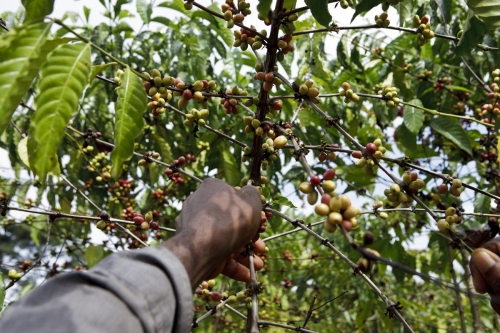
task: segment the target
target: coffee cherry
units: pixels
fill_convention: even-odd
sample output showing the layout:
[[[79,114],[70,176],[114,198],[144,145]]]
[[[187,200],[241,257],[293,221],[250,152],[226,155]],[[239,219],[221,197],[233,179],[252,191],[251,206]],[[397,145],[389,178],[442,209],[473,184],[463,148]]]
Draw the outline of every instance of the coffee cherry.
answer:
[[[329,203],[331,199],[331,195],[326,193],[322,195],[321,199],[321,203],[328,205],[329,205]]]
[[[264,90],[268,92],[272,90],[273,84],[272,82],[265,81],[262,86]]]
[[[330,201],[329,206],[331,211],[336,212],[340,212],[340,211],[342,207],[342,200],[339,198],[341,197],[333,197]]]
[[[325,231],[330,232],[328,233],[333,233],[337,229],[337,225],[336,225],[332,223],[331,224],[328,220],[324,222],[323,226]]]
[[[307,194],[308,194],[314,191],[314,187],[308,182],[303,182],[299,185],[299,189],[302,193]]]
[[[383,219],[387,219],[389,217],[387,213],[385,212],[380,212],[379,215],[379,217]]]
[[[441,232],[445,232],[449,230],[450,227],[448,222],[446,220],[442,219],[440,219],[437,223],[438,228]]]
[[[457,187],[452,186],[450,190],[450,192],[453,196],[458,197],[461,195],[461,189]]]
[[[316,186],[320,184],[321,180],[318,176],[313,176],[310,178],[310,182],[312,186]]]
[[[351,221],[347,220],[343,220],[341,224],[343,225],[341,226],[345,228],[344,229],[348,232],[349,232],[353,229],[353,225]]]
[[[275,147],[279,149],[284,147],[287,144],[288,140],[284,135],[279,135],[281,136],[276,137],[273,142],[274,146]]]
[[[335,170],[331,169],[330,169],[326,171],[325,172],[323,175],[323,179],[326,180],[332,180],[335,176]]]
[[[322,187],[325,192],[329,193],[335,190],[336,186],[334,182],[330,180],[326,180],[322,183]]]
[[[215,302],[220,302],[222,298],[222,297],[221,293],[217,292],[212,292],[210,295],[210,299]]]
[[[448,191],[448,187],[446,183],[441,184],[438,188],[438,193],[443,194],[447,192]]]
[[[141,225],[144,221],[144,219],[142,215],[136,215],[133,219],[135,224],[137,225]]]
[[[429,17],[430,16],[426,15],[422,17],[420,21],[421,24],[427,24],[429,21]]]
[[[366,152],[371,155],[373,155],[377,150],[377,146],[373,143],[368,143],[366,146]]]
[[[367,246],[373,243],[374,239],[374,237],[372,233],[370,232],[366,232],[364,236],[364,245]]]
[[[208,282],[208,286],[209,288],[213,288],[215,285],[215,280],[213,279],[211,279],[206,282]]]
[[[144,222],[141,223],[140,226],[142,230],[148,230],[149,228],[149,223],[144,221]]]
[[[350,205],[343,213],[343,218],[347,220],[349,220],[354,217],[358,216],[361,212],[359,208],[351,206]]]
[[[150,223],[150,228],[153,230],[157,230],[159,229],[159,225],[158,222],[152,221]]]
[[[458,179],[454,179],[452,183],[452,187],[459,188],[463,187],[462,186],[462,182]]]
[[[329,206],[323,203],[319,203],[315,208],[316,215],[317,214],[321,216],[327,216],[330,212]]]
[[[274,79],[274,74],[271,72],[267,73],[265,75],[265,80],[266,82],[270,82],[272,83]]]
[[[307,195],[307,200],[310,205],[315,205],[318,199],[318,192],[317,192],[314,190]]]
[[[366,273],[370,272],[373,265],[373,263],[369,260],[363,257],[359,259],[357,263],[357,266],[361,272]]]
[[[363,157],[363,155],[361,151],[353,151],[352,153],[352,157],[355,158],[359,159]]]
[[[96,227],[101,230],[103,230],[107,227],[107,223],[104,221],[100,221],[96,223]]]
[[[339,197],[341,201],[341,210],[344,211],[351,206],[351,202],[349,198],[350,197],[344,196],[346,195],[342,195]]]

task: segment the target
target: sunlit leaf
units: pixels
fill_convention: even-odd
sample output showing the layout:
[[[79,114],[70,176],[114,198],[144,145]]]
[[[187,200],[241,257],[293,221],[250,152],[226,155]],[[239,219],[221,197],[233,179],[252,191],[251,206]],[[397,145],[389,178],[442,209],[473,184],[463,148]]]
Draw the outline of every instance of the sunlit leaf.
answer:
[[[115,139],[115,147],[111,154],[111,159],[113,163],[112,174],[113,178],[119,178],[122,172],[122,166],[124,162],[130,159],[133,155],[135,138],[141,133],[144,126],[144,119],[142,116],[147,104],[147,95],[140,79],[127,67],[124,72],[121,78],[121,85],[117,88],[118,98],[116,105],[116,114],[115,131],[114,135]]]
[[[458,148],[463,150],[472,156],[472,148],[467,134],[458,121],[455,120],[448,117],[439,117],[433,119],[430,123],[431,128],[455,144]]]
[[[22,3],[26,10],[25,19],[25,23],[36,21],[42,19],[46,16],[51,14],[53,10],[54,0],[22,0]]]
[[[38,84],[39,92],[35,99],[35,103],[37,111],[31,119],[28,142],[29,164],[31,168],[43,183],[48,172],[54,169],[58,164],[57,150],[65,132],[66,127],[72,115],[77,111],[79,101],[88,82],[91,64],[90,44],[78,43],[64,45],[53,52],[41,70],[42,78]]]
[[[316,20],[322,25],[328,27],[332,21],[332,17],[329,11],[328,6],[328,0],[305,0],[306,3],[310,9],[311,13]]]

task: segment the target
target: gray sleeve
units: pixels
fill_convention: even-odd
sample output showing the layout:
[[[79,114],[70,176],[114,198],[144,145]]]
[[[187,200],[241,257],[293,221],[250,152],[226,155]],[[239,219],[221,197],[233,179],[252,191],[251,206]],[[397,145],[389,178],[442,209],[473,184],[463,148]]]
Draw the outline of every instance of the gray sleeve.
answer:
[[[72,272],[53,278],[10,306],[0,320],[0,333],[32,333],[63,333],[76,332],[80,333],[137,332],[149,333],[156,332],[189,332],[193,317],[191,284],[184,267],[177,257],[165,248],[160,246],[138,250],[116,253],[106,258],[87,272]]]

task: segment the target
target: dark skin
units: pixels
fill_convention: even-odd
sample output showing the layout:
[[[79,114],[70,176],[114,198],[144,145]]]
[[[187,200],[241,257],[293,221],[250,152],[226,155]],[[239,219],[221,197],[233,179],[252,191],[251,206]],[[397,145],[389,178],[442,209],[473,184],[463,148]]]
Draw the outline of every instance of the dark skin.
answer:
[[[250,282],[249,259],[244,254],[246,246],[254,236],[259,228],[262,208],[259,191],[254,186],[246,186],[238,190],[222,181],[217,179],[206,179],[197,190],[184,201],[182,211],[176,219],[177,234],[162,244],[177,256],[186,268],[193,289],[203,281],[215,277],[220,274],[239,281]],[[262,253],[265,248],[264,242],[259,239],[255,244],[254,252]],[[255,270],[260,270],[263,266],[263,261],[256,255],[254,261]]]
[[[497,237],[484,244],[481,248],[474,250],[471,256],[470,267],[473,280],[476,291],[483,294],[487,292],[491,297],[491,307],[500,315],[500,237]]]

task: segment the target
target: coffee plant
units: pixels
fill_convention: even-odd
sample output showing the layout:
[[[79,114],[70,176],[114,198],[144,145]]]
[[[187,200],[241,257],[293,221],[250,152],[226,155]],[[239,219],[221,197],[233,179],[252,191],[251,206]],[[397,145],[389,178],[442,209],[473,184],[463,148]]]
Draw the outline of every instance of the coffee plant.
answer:
[[[15,13],[2,13],[0,23],[0,145],[8,154],[11,167],[0,172],[0,211],[3,217],[0,235],[0,303],[3,308],[54,275],[89,269],[109,253],[158,244],[174,234],[175,220],[183,201],[206,177],[217,177],[236,187],[251,184],[261,190],[262,216],[260,228],[252,241],[262,238],[266,243],[265,266],[247,285],[221,277],[203,282],[195,292],[193,331],[396,332],[483,332],[500,330],[500,321],[489,305],[489,297],[475,293],[468,265],[470,252],[497,235],[500,198],[499,146],[500,82],[500,5],[497,1],[413,0],[307,0],[305,5],[294,0],[227,0],[223,3],[199,1],[100,0],[105,18],[98,26],[89,25],[90,8],[57,19],[52,16],[54,0],[22,0],[24,7]],[[123,6],[134,4],[144,26],[131,28],[126,19],[133,15]],[[364,24],[340,26],[334,18],[353,13],[357,23],[369,11]],[[253,263],[253,249],[250,242],[246,254]],[[384,34],[388,29],[399,35],[393,39]],[[160,16],[167,9],[176,16]]]

